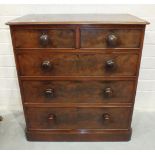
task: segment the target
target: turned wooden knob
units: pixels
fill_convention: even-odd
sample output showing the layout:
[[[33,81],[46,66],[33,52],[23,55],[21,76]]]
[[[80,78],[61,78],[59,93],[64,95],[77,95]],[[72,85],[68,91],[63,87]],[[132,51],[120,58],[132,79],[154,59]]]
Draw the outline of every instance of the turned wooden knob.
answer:
[[[49,36],[47,34],[43,33],[40,37],[40,43],[42,47],[46,47],[49,43]]]
[[[115,61],[111,59],[109,60],[107,60],[105,64],[106,65],[106,69],[110,69],[114,68],[115,64]]]
[[[103,117],[104,121],[109,121],[110,119],[110,115],[107,113],[103,114]]]
[[[46,97],[53,97],[54,95],[54,90],[52,89],[46,89],[44,93]]]
[[[56,116],[53,114],[49,114],[48,116],[48,120],[51,121],[56,119]]]
[[[48,70],[52,68],[52,63],[48,60],[46,60],[42,62],[41,66],[43,70]]]
[[[107,41],[108,45],[112,47],[115,47],[117,44],[118,39],[114,34],[110,34],[109,36],[108,34]]]
[[[110,88],[105,88],[104,92],[104,96],[109,98],[113,96],[113,90]]]

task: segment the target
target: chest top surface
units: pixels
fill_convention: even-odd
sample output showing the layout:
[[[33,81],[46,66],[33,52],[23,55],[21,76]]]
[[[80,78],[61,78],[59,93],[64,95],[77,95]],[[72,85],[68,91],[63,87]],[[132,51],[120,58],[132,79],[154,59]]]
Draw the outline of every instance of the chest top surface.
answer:
[[[7,23],[9,25],[32,25],[39,24],[43,25],[50,24],[131,24],[144,25],[149,24],[149,22],[129,14],[29,14],[16,19],[12,20]]]

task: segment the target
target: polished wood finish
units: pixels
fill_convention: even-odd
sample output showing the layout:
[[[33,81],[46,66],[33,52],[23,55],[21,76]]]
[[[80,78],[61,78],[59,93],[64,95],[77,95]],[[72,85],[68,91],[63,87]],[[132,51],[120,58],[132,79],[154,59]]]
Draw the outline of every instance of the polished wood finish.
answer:
[[[35,141],[35,140],[42,141],[125,141],[130,140],[131,134],[131,123],[139,71],[145,28],[147,22],[131,15],[124,14],[124,15],[105,14],[89,15],[84,14],[82,15],[29,15],[7,22],[10,26],[18,77],[21,93],[26,123],[26,135],[28,140]]]
[[[91,52],[93,53],[69,53],[49,52],[45,52],[41,53],[39,50],[35,50],[35,52],[30,55],[25,52],[26,53],[21,52],[18,56],[19,66],[20,66],[21,76],[75,76],[136,76],[138,61],[138,54],[124,53],[126,54],[116,53],[106,54]],[[109,64],[110,62],[111,60],[114,64]]]
[[[92,129],[94,130],[86,130],[88,131],[82,130],[57,130],[47,131],[46,129],[46,133],[45,135],[45,131],[31,130],[32,131],[26,130],[27,140],[32,141],[98,141],[126,141],[130,140],[131,134],[131,129],[129,130],[98,130]]]
[[[142,30],[138,29],[123,29],[125,30],[119,29],[113,29],[95,28],[97,29],[89,28],[91,29],[87,28],[85,29],[81,29],[81,48],[110,48],[114,47],[121,48],[138,48],[140,45],[140,39],[142,34]]]
[[[38,48],[36,47],[43,48],[74,48],[75,46],[75,34],[74,29],[49,29],[38,30],[30,29],[19,29],[15,31],[14,30],[15,47],[18,48]]]
[[[42,104],[49,103],[62,103],[66,104],[71,102],[72,103],[90,103],[90,105],[100,103],[106,103],[110,102],[111,103],[115,103],[120,102],[124,104],[127,103],[131,103],[133,99],[133,97],[132,93],[134,90],[135,82],[133,81],[86,81],[88,82],[82,81],[23,81],[22,85],[23,87],[24,98],[24,102],[31,103],[44,103]],[[113,93],[109,96],[106,91],[107,87],[111,89]],[[48,90],[51,89],[52,93],[47,96],[46,90],[47,91]]]
[[[31,14],[13,20],[8,22],[7,24],[10,25],[30,25],[35,24],[39,25],[40,24],[44,25],[55,24],[123,24],[127,25],[132,24],[136,24],[143,25],[148,24],[150,23],[146,21],[132,15],[128,14]]]
[[[87,130],[88,129],[127,129],[130,123],[129,118],[129,117],[131,113],[131,108],[120,108],[116,107],[110,108],[96,108],[92,107],[86,108],[45,108],[41,107],[43,108],[26,108],[26,112],[28,123],[28,128],[31,130],[35,129],[39,130],[48,129],[48,130],[55,129],[85,129],[86,132]]]

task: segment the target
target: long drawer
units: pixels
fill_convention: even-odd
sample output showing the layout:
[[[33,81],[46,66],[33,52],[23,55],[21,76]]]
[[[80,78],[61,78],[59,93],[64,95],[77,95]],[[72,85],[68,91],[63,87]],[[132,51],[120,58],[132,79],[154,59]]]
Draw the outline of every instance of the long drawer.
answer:
[[[138,58],[138,54],[131,53],[111,53],[107,54],[99,53],[80,53],[76,52],[76,53],[46,52],[40,52],[40,50],[35,50],[35,52],[20,52],[17,57],[19,62],[20,70],[20,75],[25,76],[136,76],[137,70]]]
[[[79,129],[125,129],[129,128],[130,124],[130,119],[132,111],[132,108],[116,107],[108,108],[110,107],[100,108],[53,108],[47,107],[49,108],[43,108],[45,107],[39,108],[40,107],[35,108],[31,107],[33,108],[26,108],[26,118],[28,123],[27,125],[28,129]]]
[[[130,103],[133,101],[135,85],[135,81],[126,81],[128,80],[120,81],[76,81],[78,80],[74,81],[73,80],[69,81],[65,80],[66,81],[59,81],[55,80],[49,81],[33,81],[27,80],[29,81],[24,81],[23,80],[22,85],[24,96],[24,102],[37,104],[38,103],[66,103],[64,104],[71,103],[90,103],[90,105],[96,103]]]

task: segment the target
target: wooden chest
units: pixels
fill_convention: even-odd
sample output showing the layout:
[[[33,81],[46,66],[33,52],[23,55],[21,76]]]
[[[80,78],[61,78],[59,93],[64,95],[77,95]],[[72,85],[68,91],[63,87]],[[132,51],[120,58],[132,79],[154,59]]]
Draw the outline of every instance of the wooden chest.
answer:
[[[142,50],[144,37],[145,27],[148,22],[131,15],[123,14],[100,14],[94,15],[88,14],[75,15],[28,15],[11,21],[7,23],[10,27],[19,82],[26,123],[26,135],[28,140],[35,141],[125,141],[130,140],[131,134],[131,122],[139,71]]]

